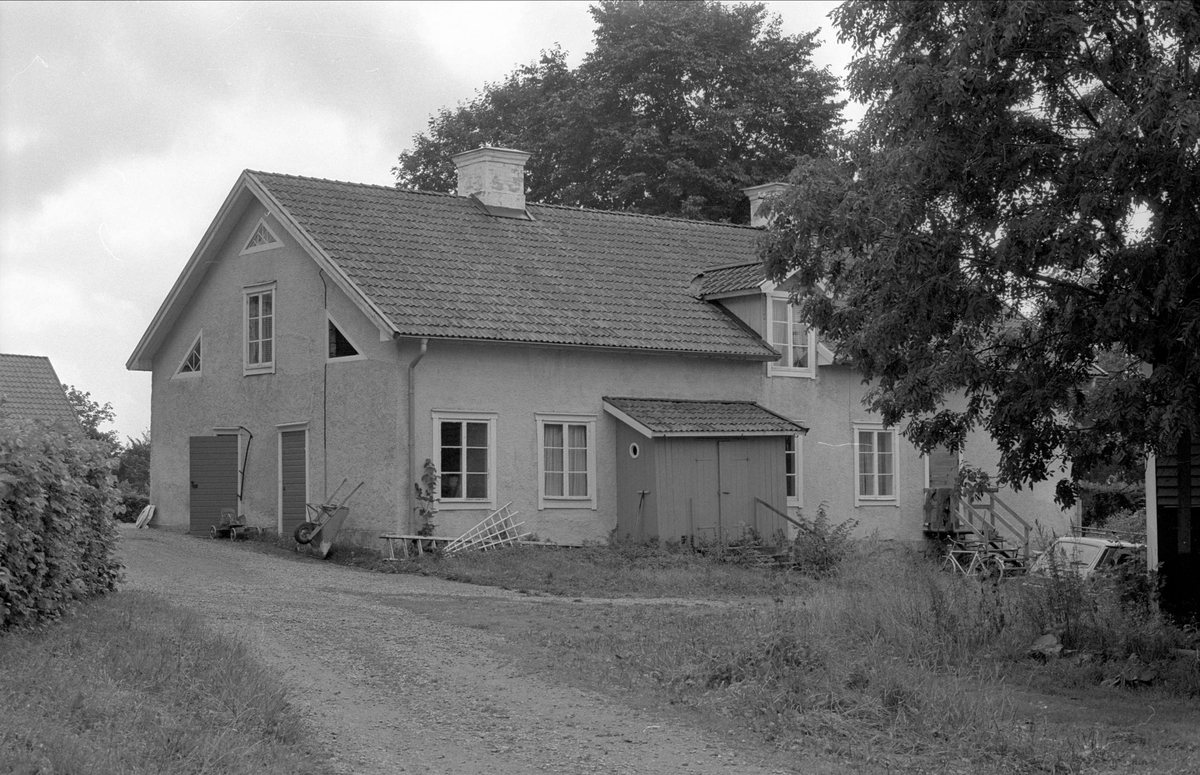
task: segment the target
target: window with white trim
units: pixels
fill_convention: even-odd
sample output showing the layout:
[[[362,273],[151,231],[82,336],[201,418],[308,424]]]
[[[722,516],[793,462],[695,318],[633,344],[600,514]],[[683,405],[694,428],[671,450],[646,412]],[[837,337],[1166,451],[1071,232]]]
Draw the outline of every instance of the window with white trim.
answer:
[[[177,370],[175,376],[178,377],[197,377],[201,375],[202,363],[202,332],[196,336],[189,348],[186,355]]]
[[[537,427],[539,458],[539,508],[596,508],[595,457],[595,416],[571,416],[537,415]]]
[[[434,422],[437,445],[436,458],[440,476],[439,495],[442,507],[456,508],[486,507],[494,505],[495,496],[495,416],[454,413],[435,413]]]
[[[896,463],[897,435],[895,429],[887,429],[880,426],[855,426],[855,482],[856,505],[879,503],[895,504],[897,500]]]
[[[799,317],[798,308],[789,303],[787,294],[767,294],[767,318],[768,340],[772,347],[781,353],[782,357],[776,362],[768,364],[768,374],[779,376],[816,377],[816,332],[809,329]]]
[[[244,372],[248,374],[257,373],[270,373],[274,372],[275,356],[275,319],[274,286],[244,289]]]
[[[282,244],[268,225],[265,220],[260,219],[254,230],[239,255],[244,255],[280,247]]]
[[[787,502],[789,506],[803,506],[803,451],[802,446],[803,434],[797,434],[785,437],[785,469]]]
[[[326,315],[327,341],[327,360],[334,361],[360,360],[365,359],[359,348],[344,334],[342,329],[327,311]]]

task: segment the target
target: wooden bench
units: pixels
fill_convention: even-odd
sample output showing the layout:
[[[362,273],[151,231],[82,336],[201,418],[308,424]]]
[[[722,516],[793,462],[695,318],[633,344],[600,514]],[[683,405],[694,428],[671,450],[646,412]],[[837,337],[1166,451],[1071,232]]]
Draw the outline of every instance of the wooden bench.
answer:
[[[426,536],[403,534],[380,534],[380,538],[388,542],[389,561],[396,561],[395,547],[398,541],[403,557],[407,559],[414,554],[419,556],[428,551],[443,547],[455,539],[447,537]]]

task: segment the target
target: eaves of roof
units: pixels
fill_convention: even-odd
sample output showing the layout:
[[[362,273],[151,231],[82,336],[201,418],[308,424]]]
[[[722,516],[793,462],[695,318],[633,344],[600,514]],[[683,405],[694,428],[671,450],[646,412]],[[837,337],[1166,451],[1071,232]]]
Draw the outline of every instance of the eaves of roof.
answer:
[[[792,435],[807,432],[807,427],[750,401],[688,400],[664,398],[607,397],[603,398],[604,410],[648,438],[671,437],[744,437]]]

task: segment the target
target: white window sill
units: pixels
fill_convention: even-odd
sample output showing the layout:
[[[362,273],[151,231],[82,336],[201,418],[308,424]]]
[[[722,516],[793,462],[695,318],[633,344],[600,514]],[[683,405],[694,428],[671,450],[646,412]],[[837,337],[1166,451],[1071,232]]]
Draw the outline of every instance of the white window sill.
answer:
[[[782,377],[799,378],[816,379],[816,374],[814,369],[802,369],[786,367],[779,367],[768,364],[767,373],[768,377]]]
[[[439,511],[480,510],[485,510],[494,511],[496,508],[494,501],[486,500],[455,500],[451,501],[443,500],[437,500],[437,507]]]
[[[872,499],[856,498],[855,505],[856,507],[863,506],[882,506],[899,507],[898,499],[894,498],[882,499]]]
[[[346,356],[326,359],[326,363],[332,364],[367,360],[367,356],[360,354],[352,356]]]
[[[248,376],[266,374],[271,374],[275,373],[275,367],[273,363],[267,366],[244,367],[243,376]]]
[[[574,509],[581,510],[596,510],[597,506],[595,500],[591,498],[581,499],[570,499],[540,498],[538,510]]]

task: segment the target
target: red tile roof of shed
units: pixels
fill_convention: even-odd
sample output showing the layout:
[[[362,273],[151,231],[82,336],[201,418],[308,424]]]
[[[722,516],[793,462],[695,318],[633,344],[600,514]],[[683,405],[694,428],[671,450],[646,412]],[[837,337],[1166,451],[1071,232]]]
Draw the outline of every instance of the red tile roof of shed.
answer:
[[[689,295],[689,283],[701,268],[754,256],[759,231],[748,227],[536,204],[526,207],[533,220],[488,216],[471,198],[259,172],[249,172],[384,314],[402,335],[475,339],[574,346],[623,348],[774,361],[779,356],[722,308]]]

